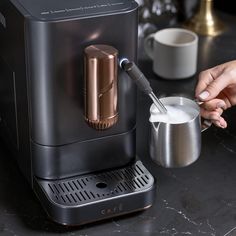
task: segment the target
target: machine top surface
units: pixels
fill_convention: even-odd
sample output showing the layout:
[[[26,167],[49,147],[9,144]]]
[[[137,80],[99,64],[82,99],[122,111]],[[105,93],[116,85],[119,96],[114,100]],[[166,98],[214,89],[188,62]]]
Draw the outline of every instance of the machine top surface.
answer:
[[[139,5],[133,0],[14,0],[17,2],[33,17],[38,18],[36,19],[45,21],[56,20],[61,20],[69,18],[84,18],[93,16],[106,15],[129,11],[137,7]]]

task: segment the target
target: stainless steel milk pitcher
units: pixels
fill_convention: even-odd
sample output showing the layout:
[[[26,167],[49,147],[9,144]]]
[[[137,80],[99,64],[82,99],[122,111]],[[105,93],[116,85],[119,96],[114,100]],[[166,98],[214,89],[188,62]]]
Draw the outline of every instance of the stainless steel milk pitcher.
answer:
[[[194,110],[189,120],[182,122],[175,123],[171,122],[151,122],[151,130],[150,151],[150,155],[153,161],[162,166],[167,168],[188,166],[189,165],[197,160],[200,154],[201,150],[201,129],[200,108],[196,102],[187,98],[181,97],[166,97],[160,99],[162,103],[166,106],[184,106],[186,110],[190,109]],[[152,105],[150,109],[151,110],[153,105]]]

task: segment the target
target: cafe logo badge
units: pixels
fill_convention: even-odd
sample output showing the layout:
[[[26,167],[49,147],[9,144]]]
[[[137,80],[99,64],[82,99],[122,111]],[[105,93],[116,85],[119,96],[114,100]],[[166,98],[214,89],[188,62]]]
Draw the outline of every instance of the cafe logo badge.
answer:
[[[101,214],[104,215],[109,215],[121,213],[123,210],[123,205],[121,202],[120,204],[109,208],[103,209],[101,210]]]

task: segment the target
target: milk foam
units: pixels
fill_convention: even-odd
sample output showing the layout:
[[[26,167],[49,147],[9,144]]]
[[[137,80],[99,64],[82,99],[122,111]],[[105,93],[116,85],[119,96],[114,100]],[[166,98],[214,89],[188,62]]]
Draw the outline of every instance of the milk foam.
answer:
[[[178,124],[187,122],[191,120],[198,115],[198,111],[192,107],[180,105],[165,105],[166,109],[167,109],[167,113],[165,114],[160,113],[156,106],[152,104],[151,109],[151,114],[149,120],[151,122],[160,122],[174,124]]]

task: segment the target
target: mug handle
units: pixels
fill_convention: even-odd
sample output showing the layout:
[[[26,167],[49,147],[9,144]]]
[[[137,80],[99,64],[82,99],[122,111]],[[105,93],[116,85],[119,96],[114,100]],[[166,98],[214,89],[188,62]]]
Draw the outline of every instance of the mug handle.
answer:
[[[155,33],[154,33],[152,34],[151,34],[144,39],[144,49],[147,55],[153,60],[154,58],[153,50],[154,42],[154,37]]]

